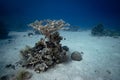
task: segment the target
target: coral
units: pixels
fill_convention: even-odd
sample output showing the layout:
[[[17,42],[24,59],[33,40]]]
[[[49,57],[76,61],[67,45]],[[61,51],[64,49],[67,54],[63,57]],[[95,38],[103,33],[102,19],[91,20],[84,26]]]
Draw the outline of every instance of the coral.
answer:
[[[28,80],[32,77],[32,73],[29,72],[24,70],[22,70],[18,71],[18,73],[16,75],[16,79],[14,80]]]
[[[115,38],[118,38],[120,36],[120,32],[118,31],[111,30],[109,29],[105,29],[103,25],[104,24],[100,24],[96,25],[91,31],[91,34],[94,36],[107,36]]]
[[[46,71],[48,69],[52,66],[54,66],[54,65],[65,61],[67,57],[66,57],[67,55],[66,54],[69,48],[65,47],[62,47],[62,43],[61,45],[60,43],[63,38],[59,33],[58,30],[62,29],[64,26],[68,26],[69,24],[64,22],[63,20],[43,20],[39,21],[36,21],[28,25],[30,26],[37,30],[45,36],[45,38],[41,38],[40,41],[37,42],[34,47],[31,48],[27,46],[27,48],[21,51],[22,57],[23,55],[22,59],[23,61],[22,66],[27,68],[31,68],[33,69],[38,73],[42,71]]]
[[[104,28],[103,24],[99,24],[97,25],[92,29],[91,34],[95,36],[100,36],[104,35]]]
[[[22,58],[23,59],[25,59],[25,61],[28,57],[28,55],[31,49],[30,46],[26,45],[26,47],[20,51]]]
[[[79,53],[81,52],[75,51],[71,54],[71,59],[77,61],[81,61],[82,59],[82,53],[84,52]]]
[[[51,20],[47,19],[49,20],[43,20],[39,21],[37,20],[34,22],[28,25],[29,26],[30,26],[39,31],[44,35],[45,35],[45,37],[49,38],[50,37],[50,33],[51,35],[52,33],[57,31],[58,30],[59,30],[65,26],[69,26],[69,24],[64,22],[63,20]]]

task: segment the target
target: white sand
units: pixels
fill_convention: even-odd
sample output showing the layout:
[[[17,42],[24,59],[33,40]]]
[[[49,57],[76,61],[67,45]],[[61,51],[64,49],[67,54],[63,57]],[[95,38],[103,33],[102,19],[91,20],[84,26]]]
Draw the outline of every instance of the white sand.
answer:
[[[31,70],[29,71],[33,72],[34,75],[32,76],[31,80],[120,80],[120,42],[120,38],[114,39],[116,38],[106,37],[93,37],[90,35],[90,31],[84,31],[80,32],[61,32],[61,35],[67,39],[62,41],[62,45],[66,45],[70,48],[70,52],[77,51],[82,52],[80,51],[84,52],[82,61],[70,61],[67,63],[59,64],[54,67],[55,68],[50,69],[46,72],[45,72],[38,74]],[[9,35],[13,36],[12,41],[11,43],[8,43],[8,40],[0,40],[0,73],[3,74],[7,74],[13,72],[15,72],[15,70],[9,69],[5,69],[4,67],[5,65],[10,63],[14,63],[20,59],[19,51],[25,47],[27,45],[34,46],[34,44],[38,41],[39,41],[41,36],[35,35],[31,37],[25,36],[27,37],[23,37],[23,35],[27,35],[28,32],[11,32]],[[111,73],[108,72],[110,71]]]

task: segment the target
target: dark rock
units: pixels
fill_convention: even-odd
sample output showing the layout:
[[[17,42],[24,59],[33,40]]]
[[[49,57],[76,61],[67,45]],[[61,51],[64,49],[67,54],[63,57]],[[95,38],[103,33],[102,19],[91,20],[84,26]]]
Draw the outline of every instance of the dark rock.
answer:
[[[10,68],[15,70],[15,65],[9,64],[4,67],[6,68]]]
[[[34,33],[30,32],[28,34],[29,38],[31,36],[33,36],[33,34]]]
[[[12,66],[12,64],[9,64],[4,67],[7,68],[8,68]]]
[[[75,53],[74,51],[71,55],[71,59],[77,61],[81,61],[82,60],[82,56],[80,52],[75,51]]]
[[[62,50],[69,51],[69,48],[66,46],[61,47],[64,49]]]
[[[9,80],[9,76],[7,75],[5,75],[1,77],[0,80]]]

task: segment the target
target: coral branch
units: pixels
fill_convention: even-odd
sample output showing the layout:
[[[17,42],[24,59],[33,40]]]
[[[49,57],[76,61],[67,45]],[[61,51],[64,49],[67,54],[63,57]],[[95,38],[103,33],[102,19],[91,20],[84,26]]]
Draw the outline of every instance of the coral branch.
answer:
[[[59,30],[64,27],[66,26],[70,26],[69,25],[68,23],[64,23],[66,22],[61,19],[62,20],[51,20],[47,19],[49,20],[39,20],[41,21],[36,20],[35,22],[29,24],[29,26],[30,26],[39,31],[44,35],[45,35],[45,37],[49,38],[50,34],[52,34],[52,33],[57,31],[58,30]]]

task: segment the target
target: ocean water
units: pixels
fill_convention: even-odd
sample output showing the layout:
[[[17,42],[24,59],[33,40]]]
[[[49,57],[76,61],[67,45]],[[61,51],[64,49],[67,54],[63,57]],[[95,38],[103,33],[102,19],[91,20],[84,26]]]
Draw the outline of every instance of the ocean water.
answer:
[[[92,27],[97,24],[102,23],[106,26],[105,27],[109,28],[118,29],[116,30],[120,29],[120,11],[119,0],[82,0],[45,0],[18,0],[20,1],[14,0],[0,0],[0,21],[4,23],[6,26],[5,28],[11,31],[12,30],[25,30],[28,28],[26,24],[30,23],[35,20],[38,19],[38,20],[49,19],[62,19],[69,23],[73,26],[78,26],[81,28],[88,28],[88,29]]]
[[[34,35],[31,37],[27,35],[33,31],[32,27],[28,27],[28,24],[35,21],[36,20],[43,20],[48,19],[55,20],[59,20],[61,19],[70,24],[69,29],[64,31],[60,31],[60,34],[66,39],[62,41],[62,44],[68,46],[71,52],[75,51],[84,52],[83,59],[82,61],[78,62],[71,61],[70,63],[58,65],[58,68],[53,69],[41,75],[40,75],[33,73],[35,75],[32,80],[120,80],[120,76],[119,78],[120,72],[120,39],[120,1],[118,0],[0,0],[0,57],[1,55],[0,62],[0,77],[8,73],[12,72],[13,73],[17,71],[15,70],[16,71],[9,69],[9,70],[4,67],[8,64],[14,64],[19,58],[19,51],[25,47],[27,45],[34,46],[35,43],[39,41],[42,36],[40,35]],[[65,73],[67,75],[61,75]],[[97,27],[97,29],[95,28],[93,27]]]

